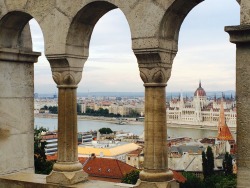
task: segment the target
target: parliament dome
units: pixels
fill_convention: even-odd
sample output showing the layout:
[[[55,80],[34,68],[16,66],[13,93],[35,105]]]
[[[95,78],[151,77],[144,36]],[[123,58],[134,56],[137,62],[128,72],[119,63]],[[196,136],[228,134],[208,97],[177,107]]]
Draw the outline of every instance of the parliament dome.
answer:
[[[201,86],[201,82],[199,82],[199,86],[194,93],[194,96],[200,96],[201,97],[206,96],[206,92],[205,91]]]

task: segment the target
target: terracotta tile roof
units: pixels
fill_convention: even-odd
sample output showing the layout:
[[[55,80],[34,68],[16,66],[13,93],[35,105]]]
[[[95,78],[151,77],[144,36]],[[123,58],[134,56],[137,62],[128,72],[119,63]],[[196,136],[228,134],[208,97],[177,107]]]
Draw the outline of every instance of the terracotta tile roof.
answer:
[[[53,155],[48,155],[46,156],[47,160],[48,161],[57,160],[57,153]]]
[[[234,140],[234,139],[226,123],[226,121],[224,111],[223,103],[222,104],[221,102],[220,113],[219,117],[218,130],[218,140]],[[222,98],[222,103],[223,101],[223,100]]]
[[[206,143],[207,144],[213,144],[214,146],[215,142],[215,139],[213,138],[203,138],[200,142],[204,144]]]
[[[131,155],[139,156],[141,153],[143,149],[141,148],[138,149],[133,151],[131,151],[131,152],[126,155],[128,155],[133,156]]]
[[[89,158],[85,157],[78,157],[79,162],[82,164],[84,164],[87,160]]]
[[[91,176],[109,178],[116,179],[120,179],[126,174],[133,170],[136,170],[136,168],[129,165],[125,163],[115,159],[101,158],[92,157],[84,166],[83,168],[85,172],[89,174]]]
[[[90,177],[89,179],[113,182],[120,182],[124,175],[132,171],[133,170],[137,170],[136,168],[125,163],[115,159],[99,158],[93,157],[95,158],[79,157],[78,159],[81,164],[83,164],[86,162],[85,166],[83,168],[84,171],[88,173]],[[184,183],[187,179],[180,173],[170,169],[173,173],[174,179],[178,181]],[[48,156],[47,155],[47,160],[57,160],[57,154],[54,155]],[[87,162],[88,158],[90,160]]]
[[[218,136],[218,140],[226,140],[227,141],[234,140],[234,139],[227,125],[226,125],[222,127],[220,132]]]
[[[170,170],[173,172],[173,176],[176,181],[183,183],[187,180],[180,172],[177,172],[173,170]]]
[[[56,139],[58,138],[58,135],[57,134],[54,134],[50,135],[42,135],[41,138],[43,140]]]

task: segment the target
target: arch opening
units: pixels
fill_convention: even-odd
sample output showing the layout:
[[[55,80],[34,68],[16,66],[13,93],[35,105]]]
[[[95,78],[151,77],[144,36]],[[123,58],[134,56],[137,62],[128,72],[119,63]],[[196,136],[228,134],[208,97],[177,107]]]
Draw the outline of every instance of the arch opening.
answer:
[[[29,26],[27,25],[28,23],[32,18],[32,16],[24,12],[18,11],[14,11],[6,14],[0,21],[0,46],[4,48],[13,48],[27,50],[31,51],[32,49],[32,43],[31,39]]]
[[[108,12],[114,9],[119,8],[113,4],[107,2],[101,1],[98,1],[90,3],[84,7],[77,13],[72,22],[68,33],[66,44],[66,52],[69,54],[77,55],[78,56],[88,56],[88,51],[90,39],[95,25],[102,16]]]
[[[179,47],[178,52],[173,64],[172,73],[167,87],[168,99],[167,119],[168,125],[168,136],[173,137],[191,137],[196,139],[211,138],[209,137],[217,138],[218,134],[218,122],[220,118],[220,113],[221,91],[227,91],[224,101],[226,107],[225,114],[227,120],[227,124],[230,128],[236,140],[235,129],[236,125],[235,106],[235,47],[229,43],[227,33],[224,32],[225,25],[238,24],[239,20],[239,16],[235,16],[237,11],[240,16],[239,7],[236,1],[220,1],[212,0],[206,1],[200,4],[192,10],[186,11],[179,8],[175,10],[173,16],[167,17],[162,24],[160,34],[163,38],[167,38],[174,41]],[[177,20],[177,27],[171,27],[176,16],[178,16],[179,12],[182,12],[182,17]],[[181,125],[182,127],[178,126],[178,136],[175,132],[175,128],[171,127],[171,124]],[[214,155],[218,156],[219,147],[218,150],[213,150]],[[193,92],[196,90],[203,91],[198,94]],[[201,165],[198,169],[202,172]],[[216,127],[214,131],[211,126]],[[194,127],[188,130],[188,135],[186,129]],[[166,15],[173,13],[167,12]],[[203,81],[199,84],[199,80]],[[224,6],[227,2],[227,7]],[[175,14],[178,9],[178,14]]]

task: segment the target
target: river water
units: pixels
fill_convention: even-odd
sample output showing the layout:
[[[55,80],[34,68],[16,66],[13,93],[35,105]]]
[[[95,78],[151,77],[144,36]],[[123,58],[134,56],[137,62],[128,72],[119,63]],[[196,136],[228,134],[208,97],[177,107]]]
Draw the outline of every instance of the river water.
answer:
[[[119,125],[107,122],[90,120],[78,120],[78,132],[82,132],[98,130],[101,128],[105,127],[110,128],[114,131],[118,131],[122,130],[127,132],[131,132],[139,136],[143,134],[144,127],[143,124],[135,125],[129,124],[123,125]],[[189,137],[195,139],[209,137],[216,137],[217,135],[217,131],[213,130],[199,129],[192,129],[182,128],[168,127],[167,132],[168,132],[168,136],[173,137]],[[40,127],[42,126],[52,131],[57,129],[57,119],[55,118],[40,118],[36,117],[35,120],[35,127]],[[232,135],[235,137],[235,134]]]

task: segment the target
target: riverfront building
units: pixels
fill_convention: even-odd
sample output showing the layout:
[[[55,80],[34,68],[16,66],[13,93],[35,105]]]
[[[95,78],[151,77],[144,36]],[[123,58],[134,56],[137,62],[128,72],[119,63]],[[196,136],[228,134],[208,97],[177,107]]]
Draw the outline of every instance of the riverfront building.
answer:
[[[203,126],[217,126],[217,122],[219,121],[220,109],[221,103],[223,107],[225,112],[225,117],[228,127],[236,127],[236,102],[232,97],[228,99],[222,99],[226,97],[222,93],[222,97],[218,100],[215,95],[214,100],[208,100],[205,90],[202,87],[200,81],[199,86],[196,90],[192,99],[187,98],[183,98],[182,93],[178,99],[171,99],[167,108],[167,123],[180,124],[200,125]]]

